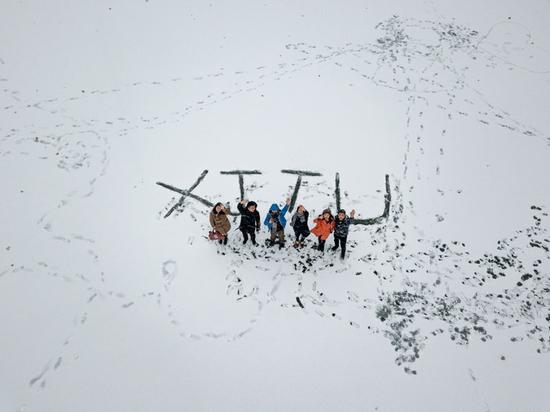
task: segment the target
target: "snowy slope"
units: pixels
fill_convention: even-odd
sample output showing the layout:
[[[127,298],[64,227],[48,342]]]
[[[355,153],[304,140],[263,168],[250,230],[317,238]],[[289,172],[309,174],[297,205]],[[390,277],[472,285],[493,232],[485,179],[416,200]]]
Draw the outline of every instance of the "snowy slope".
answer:
[[[550,223],[548,94],[550,89],[549,3],[541,0],[524,5],[513,2],[394,2],[387,5],[363,2],[137,2],[8,2],[0,5],[0,172],[3,194],[0,200],[0,411],[152,411],[156,410],[223,411],[547,411],[550,358]],[[257,201],[263,218],[271,203],[283,203],[295,190],[297,176],[280,172],[287,169],[315,172],[320,176],[304,176],[296,199],[315,215],[327,207],[336,209],[336,175],[340,180],[341,205],[365,221],[351,228],[347,258],[342,263],[332,251],[321,255],[308,244],[303,250],[265,248],[266,230],[260,233],[260,247],[242,246],[236,217],[227,248],[207,241],[209,208],[204,203],[229,202],[233,212],[240,197],[239,178],[221,171],[257,170],[262,174],[244,175],[244,197]],[[180,195],[157,182],[187,191],[203,173],[201,181],[179,205]],[[389,216],[382,215],[388,200]]]

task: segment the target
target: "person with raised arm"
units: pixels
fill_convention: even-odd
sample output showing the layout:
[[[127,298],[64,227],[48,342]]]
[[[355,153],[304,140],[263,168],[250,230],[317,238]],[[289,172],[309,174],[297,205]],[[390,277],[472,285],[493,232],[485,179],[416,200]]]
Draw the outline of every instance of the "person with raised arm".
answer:
[[[299,205],[296,211],[292,217],[290,225],[294,228],[295,237],[294,248],[303,247],[305,239],[309,236],[310,232],[308,223],[309,213],[303,205]]]
[[[227,245],[228,240],[228,236],[231,226],[228,216],[229,212],[221,202],[217,202],[214,206],[209,216],[210,225],[212,226],[214,239],[218,239],[220,244]]]
[[[239,202],[237,206],[239,211],[241,215],[241,219],[240,223],[239,228],[243,235],[243,245],[247,243],[249,236],[252,243],[255,247],[257,245],[255,232],[260,230],[260,215],[257,209],[257,203],[253,201],[248,201],[243,199]]]
[[[314,235],[318,237],[318,241],[317,250],[324,252],[324,249],[326,241],[334,229],[334,218],[329,208],[327,208],[314,220],[315,226],[311,231]]]
[[[341,251],[340,254],[340,258],[343,259],[345,258],[346,248],[346,244],[350,225],[354,224],[355,214],[355,210],[351,210],[349,218],[346,214],[346,212],[344,209],[340,209],[337,214],[335,221],[334,230],[334,238],[335,244],[331,250],[336,251],[340,247]]]
[[[278,239],[279,244],[279,248],[282,249],[284,245],[285,240],[284,231],[287,221],[285,216],[288,210],[290,203],[290,198],[287,198],[285,206],[281,209],[279,207],[276,203],[273,203],[270,209],[265,218],[264,223],[269,230],[270,234],[270,240],[269,245],[272,246],[275,244],[275,240]]]

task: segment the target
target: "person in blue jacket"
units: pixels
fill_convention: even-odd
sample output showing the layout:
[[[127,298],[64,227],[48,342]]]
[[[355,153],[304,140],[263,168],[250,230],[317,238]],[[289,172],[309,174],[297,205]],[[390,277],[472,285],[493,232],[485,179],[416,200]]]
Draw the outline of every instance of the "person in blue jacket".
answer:
[[[290,203],[290,198],[287,198],[285,206],[281,210],[278,205],[274,203],[270,208],[269,212],[268,212],[264,221],[264,225],[266,225],[270,232],[270,240],[269,245],[273,246],[274,244],[277,237],[279,241],[279,248],[282,249],[284,245],[285,238],[284,237],[284,229],[286,225],[286,220],[285,216],[288,210]]]

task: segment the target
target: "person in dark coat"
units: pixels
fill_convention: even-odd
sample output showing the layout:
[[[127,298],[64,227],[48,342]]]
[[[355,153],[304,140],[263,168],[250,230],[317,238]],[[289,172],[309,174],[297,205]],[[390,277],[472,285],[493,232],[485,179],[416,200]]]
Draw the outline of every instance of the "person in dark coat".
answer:
[[[284,207],[281,210],[276,203],[272,204],[269,211],[266,216],[264,223],[268,228],[270,232],[270,246],[273,246],[277,237],[279,240],[279,248],[282,249],[284,245],[285,238],[284,237],[284,230],[287,221],[285,216],[288,210],[290,203],[290,198],[288,198]]]
[[[346,214],[346,212],[344,209],[340,209],[337,215],[335,220],[334,231],[334,238],[335,244],[332,248],[333,251],[335,251],[340,247],[341,249],[340,258],[343,259],[345,258],[346,248],[346,244],[350,225],[354,224],[355,210],[351,210],[349,218]]]
[[[296,239],[293,247],[302,247],[304,244],[305,238],[310,235],[310,230],[308,224],[309,213],[303,205],[299,205],[296,211],[292,217],[290,225],[293,227]]]
[[[211,225],[214,231],[219,232],[224,237],[221,239],[219,239],[219,243],[222,244],[227,245],[228,239],[228,234],[230,230],[231,226],[230,222],[227,216],[229,212],[221,202],[217,202],[214,206],[210,214],[209,219]]]
[[[238,204],[238,209],[241,215],[241,219],[239,228],[243,235],[243,244],[247,243],[249,235],[253,245],[257,246],[255,231],[260,231],[260,215],[257,209],[257,202],[251,201],[241,200]]]

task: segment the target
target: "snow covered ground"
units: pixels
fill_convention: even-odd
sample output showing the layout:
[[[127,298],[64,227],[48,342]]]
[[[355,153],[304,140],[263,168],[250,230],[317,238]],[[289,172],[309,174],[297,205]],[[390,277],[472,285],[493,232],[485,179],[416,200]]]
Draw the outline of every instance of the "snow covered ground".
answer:
[[[383,2],[141,1],[3,1],[0,6],[0,334],[0,411],[466,411],[550,411],[550,347],[550,129],[548,96],[550,92],[550,3],[546,1],[404,1]],[[219,172],[252,169],[262,173],[243,176],[245,197],[257,201],[263,218],[269,206],[294,194],[297,176],[280,172],[285,169],[318,172],[321,176],[303,176],[297,199],[315,215],[327,207],[336,208],[336,175],[340,180],[341,206],[365,219],[381,217],[388,200],[390,213],[372,224],[352,226],[347,259],[341,263],[332,251],[322,256],[308,244],[304,250],[265,248],[262,230],[259,247],[241,246],[241,233],[232,230],[227,248],[207,241],[209,208],[202,203],[229,202],[234,212],[240,196],[239,177]],[[180,194],[157,185],[157,181],[187,191],[203,173],[203,179],[179,205]]]

